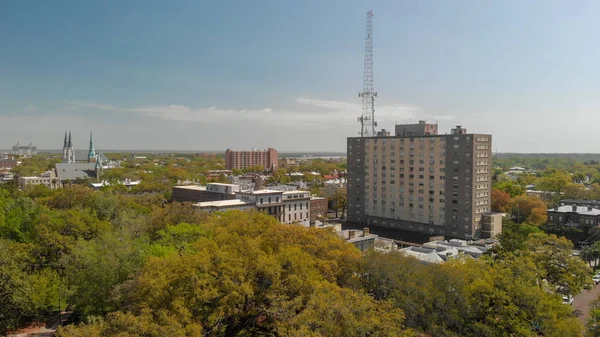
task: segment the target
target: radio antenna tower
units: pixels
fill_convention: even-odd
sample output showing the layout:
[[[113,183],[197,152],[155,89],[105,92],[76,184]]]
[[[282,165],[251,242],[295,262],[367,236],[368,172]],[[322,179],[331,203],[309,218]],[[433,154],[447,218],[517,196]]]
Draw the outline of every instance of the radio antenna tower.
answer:
[[[374,114],[374,101],[377,94],[374,90],[373,54],[373,46],[372,23],[373,11],[371,10],[367,13],[366,28],[365,55],[364,62],[364,68],[363,91],[358,94],[362,99],[362,113],[358,120],[361,125],[360,137],[365,137],[376,136],[375,129],[377,125]]]

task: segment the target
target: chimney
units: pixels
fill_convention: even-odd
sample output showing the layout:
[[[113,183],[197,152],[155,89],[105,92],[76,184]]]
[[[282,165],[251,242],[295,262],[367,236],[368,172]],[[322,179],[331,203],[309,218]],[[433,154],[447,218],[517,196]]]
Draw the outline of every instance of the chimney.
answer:
[[[592,211],[592,206],[588,206],[588,211]]]
[[[557,204],[555,207],[554,205],[554,209],[556,212],[559,208],[559,207]]]
[[[575,212],[577,211],[577,205],[573,204],[572,207],[572,211]]]
[[[370,233],[369,227],[365,227],[364,229],[363,227],[363,236],[365,237],[369,235]]]
[[[350,240],[354,239],[355,235],[355,231],[353,230],[349,230],[348,235],[349,233],[349,240]]]

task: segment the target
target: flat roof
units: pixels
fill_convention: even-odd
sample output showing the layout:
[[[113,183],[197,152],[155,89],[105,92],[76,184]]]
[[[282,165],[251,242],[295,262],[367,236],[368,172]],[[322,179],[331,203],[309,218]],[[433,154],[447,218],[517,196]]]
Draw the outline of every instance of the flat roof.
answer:
[[[210,183],[205,184],[208,185],[214,185],[221,186],[236,187],[240,185],[236,184],[222,183],[215,182],[213,184],[212,182]]]
[[[446,133],[448,134],[426,135],[422,135],[400,136],[393,135],[387,136],[380,136],[362,137],[358,136],[352,137],[346,137],[349,139],[381,139],[408,138],[406,139],[413,138],[429,138],[442,137],[465,136],[486,136],[491,137],[492,135],[491,134],[469,133],[462,134],[458,134]]]
[[[206,202],[201,202],[194,204],[195,206],[200,207],[217,207],[238,206],[251,206],[254,204],[238,199],[233,199],[229,200],[212,201]]]
[[[264,190],[256,190],[239,192],[239,193],[246,194],[260,195],[261,194],[280,194],[284,193],[282,191],[274,190],[262,189]]]
[[[284,191],[283,194],[289,194],[306,193],[310,193],[310,191],[300,190],[292,190],[288,191]]]
[[[173,186],[173,188],[184,189],[194,190],[205,191],[206,189],[206,187],[205,186],[195,185],[183,185],[179,186]]]

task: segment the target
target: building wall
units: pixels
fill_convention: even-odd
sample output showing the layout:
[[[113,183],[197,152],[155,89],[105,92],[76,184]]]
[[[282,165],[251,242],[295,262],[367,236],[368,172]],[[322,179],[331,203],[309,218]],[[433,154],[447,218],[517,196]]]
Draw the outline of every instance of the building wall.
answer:
[[[400,124],[395,126],[395,135],[405,137],[413,136],[434,135],[438,134],[438,124],[428,124],[424,121],[419,121],[419,124]]]
[[[310,193],[307,191],[292,191],[283,193],[284,213],[283,218],[283,222],[287,224],[298,222],[306,221],[310,220]]]
[[[17,166],[17,160],[11,159],[0,159],[0,169],[11,169]]]
[[[205,185],[208,192],[213,192],[217,193],[234,195],[236,193],[234,192],[239,192],[239,185],[232,184],[214,183],[209,183]]]
[[[319,215],[323,217],[326,217],[328,213],[328,200],[327,198],[319,197],[315,197],[310,199],[310,220],[315,220],[317,219]]]
[[[348,137],[348,220],[365,224],[396,228],[438,235],[466,238],[480,235],[479,221],[482,213],[489,211],[491,170],[491,136],[460,133],[455,135],[425,135],[417,137]]]
[[[174,201],[183,202],[202,202],[224,200],[231,200],[236,198],[235,194],[227,194],[209,191],[203,190],[198,190],[186,188],[178,186],[174,186],[172,189],[172,196]]]
[[[203,207],[195,207],[198,209],[204,212],[212,213],[213,212],[219,212],[235,210],[242,211],[251,211],[255,210],[255,206],[250,204],[251,205],[238,205],[234,206],[218,207],[213,206]]]
[[[502,229],[502,221],[503,217],[502,213],[486,213],[481,216],[481,223],[482,227],[481,236],[483,238],[493,238],[497,235],[501,233]]]
[[[266,150],[242,151],[233,151],[228,149],[225,153],[225,159],[226,169],[230,170],[235,169],[246,169],[255,166],[263,166],[266,170],[277,169],[278,165],[278,151],[273,148],[269,148]]]
[[[56,176],[53,171],[49,171],[40,176],[26,177],[19,177],[19,187],[24,190],[29,187],[36,185],[44,185],[51,189],[55,189],[59,187],[59,182]]]
[[[275,217],[279,222],[283,222],[284,215],[283,191],[265,190],[260,190],[258,191],[254,191],[240,192],[236,193],[236,198],[249,202],[254,203],[257,210],[264,213]]]

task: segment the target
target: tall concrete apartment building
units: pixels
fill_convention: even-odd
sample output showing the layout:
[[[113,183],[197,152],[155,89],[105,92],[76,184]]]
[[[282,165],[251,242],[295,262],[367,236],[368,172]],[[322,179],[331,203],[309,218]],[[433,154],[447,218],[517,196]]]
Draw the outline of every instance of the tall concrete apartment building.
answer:
[[[244,169],[256,166],[262,166],[267,170],[273,170],[277,169],[278,163],[278,151],[273,148],[269,148],[266,150],[238,151],[234,151],[227,149],[225,153],[225,164],[227,170],[238,169]]]
[[[492,138],[489,134],[468,134],[464,128],[457,126],[450,134],[438,135],[437,126],[420,120],[418,124],[396,125],[394,137],[383,129],[376,137],[349,137],[347,141],[348,167],[348,221],[371,225],[458,238],[478,238],[482,236],[481,223],[482,214],[490,212]]]

